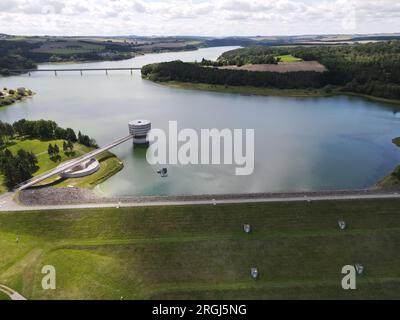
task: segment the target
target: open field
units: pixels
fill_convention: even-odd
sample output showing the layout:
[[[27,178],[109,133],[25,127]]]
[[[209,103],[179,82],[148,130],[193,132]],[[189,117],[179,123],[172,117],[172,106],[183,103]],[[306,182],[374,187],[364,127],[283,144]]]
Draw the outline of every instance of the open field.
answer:
[[[42,44],[40,48],[34,49],[33,52],[45,53],[56,54],[75,54],[93,52],[97,51],[101,51],[106,48],[100,44],[96,44],[86,43],[81,41],[69,40],[59,40],[57,41],[47,41]]]
[[[285,61],[275,64],[247,64],[240,67],[236,66],[230,66],[218,67],[221,69],[239,70],[243,70],[255,72],[276,72],[280,73],[295,72],[306,71],[325,72],[326,70],[325,66],[316,61]]]
[[[221,205],[215,206],[151,207],[117,209],[65,210],[38,212],[0,213],[0,283],[8,286],[31,299],[151,299],[328,299],[395,299],[400,297],[400,255],[398,249],[400,242],[400,229],[399,200],[371,200],[367,201],[351,201]],[[358,277],[358,291],[341,290],[342,266],[360,263],[365,266],[365,275]],[[57,273],[57,290],[44,292],[41,288],[41,266],[49,264],[55,266]],[[250,278],[250,267],[258,267],[261,278],[256,282]],[[338,219],[344,219],[350,228],[346,231],[339,231],[337,224]],[[242,226],[248,222],[254,227],[251,235],[244,234]]]
[[[157,43],[149,44],[138,47],[139,50],[146,51],[151,51],[155,49],[161,50],[165,50],[172,49],[172,50],[181,49],[185,48],[188,44],[187,42],[161,42]]]
[[[281,62],[296,62],[303,61],[303,59],[295,57],[292,55],[281,55],[276,57],[277,58],[279,58]]]

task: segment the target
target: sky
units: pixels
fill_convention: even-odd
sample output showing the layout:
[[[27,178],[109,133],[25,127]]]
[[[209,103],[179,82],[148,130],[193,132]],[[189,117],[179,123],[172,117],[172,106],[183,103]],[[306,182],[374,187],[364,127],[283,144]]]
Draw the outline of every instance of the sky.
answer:
[[[105,36],[118,35],[142,35],[147,36],[188,35],[221,37],[226,36],[256,36],[326,34],[348,34],[389,33],[400,32],[400,0],[394,0],[212,0],[43,0],[0,0],[0,33],[23,35],[101,35]]]

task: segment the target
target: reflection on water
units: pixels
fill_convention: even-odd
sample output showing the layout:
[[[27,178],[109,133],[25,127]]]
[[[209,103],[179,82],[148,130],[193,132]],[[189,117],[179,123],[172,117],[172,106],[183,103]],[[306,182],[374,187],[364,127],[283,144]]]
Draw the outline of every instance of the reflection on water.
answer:
[[[126,135],[128,131],[127,123],[134,119],[150,119],[154,128],[168,129],[168,120],[178,121],[179,129],[190,128],[197,130],[204,128],[255,129],[255,171],[252,176],[238,177],[234,175],[235,166],[169,166],[169,178],[161,178],[156,171],[160,168],[147,165],[145,149],[134,149],[130,141],[112,150],[124,161],[125,168],[97,189],[109,195],[155,195],[266,192],[356,188],[368,187],[392,170],[400,161],[400,150],[390,143],[393,137],[400,136],[399,115],[393,106],[352,97],[302,98],[242,96],[238,95],[173,89],[142,80],[138,71],[131,76],[128,71],[112,72],[107,76],[102,72],[93,72],[80,77],[80,73],[40,74],[27,75],[0,79],[0,86],[13,87],[26,86],[39,94],[17,105],[0,109],[0,120],[11,122],[21,118],[36,119],[42,118],[55,120],[62,126],[81,130],[96,138],[99,144],[104,144]],[[176,60],[191,61],[216,58],[228,48],[210,48],[197,51],[148,55],[125,61],[84,64],[79,66],[92,68],[111,67],[135,67],[152,62]],[[56,66],[63,68],[76,68],[76,65]]]

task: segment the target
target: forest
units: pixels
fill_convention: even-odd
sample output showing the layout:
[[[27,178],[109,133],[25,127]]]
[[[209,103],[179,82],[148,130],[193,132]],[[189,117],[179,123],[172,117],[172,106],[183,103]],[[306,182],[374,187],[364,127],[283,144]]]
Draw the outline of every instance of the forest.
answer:
[[[223,70],[215,68],[204,67],[199,64],[187,63],[179,61],[148,65],[142,68],[142,73],[143,77],[153,81],[158,81],[162,82],[171,81],[177,81],[199,83],[218,84],[220,85],[241,86],[270,87],[284,89],[294,89],[319,88],[326,85],[325,73],[311,72],[282,73],[268,72],[253,72],[238,70]]]
[[[249,86],[285,89],[334,87],[343,92],[355,93],[396,100],[400,100],[400,41],[396,41],[351,45],[334,46],[290,47],[257,47],[238,49],[224,53],[214,65],[205,61],[198,64],[184,63],[177,61],[145,66],[142,70],[143,76],[154,81],[175,81],[214,84],[238,86]],[[284,73],[262,72],[252,72],[240,70],[222,70],[214,67],[221,65],[234,65],[267,63],[271,56],[280,56],[289,55],[308,61],[317,61],[323,64],[328,71],[323,73],[311,72],[296,72]],[[202,65],[212,65],[212,67]]]

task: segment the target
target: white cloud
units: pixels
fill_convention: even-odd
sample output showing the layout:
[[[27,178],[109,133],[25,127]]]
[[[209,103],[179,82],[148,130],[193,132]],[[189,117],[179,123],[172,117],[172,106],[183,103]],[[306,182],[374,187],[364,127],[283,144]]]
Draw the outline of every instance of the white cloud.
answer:
[[[400,32],[400,3],[396,0],[231,0],[67,0],[0,0],[0,32],[16,34],[63,34],[67,35],[88,34],[96,35],[137,34],[151,35],[155,34],[166,35],[176,34],[209,35],[219,36],[228,35],[268,35],[334,33],[367,33]]]

